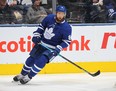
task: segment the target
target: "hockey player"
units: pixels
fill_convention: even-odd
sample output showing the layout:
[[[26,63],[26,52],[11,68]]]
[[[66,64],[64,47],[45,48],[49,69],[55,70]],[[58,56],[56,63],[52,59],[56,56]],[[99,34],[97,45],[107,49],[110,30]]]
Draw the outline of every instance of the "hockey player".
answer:
[[[72,29],[70,25],[65,21],[66,12],[66,8],[64,6],[58,5],[56,9],[56,15],[52,14],[51,14],[46,17],[45,18],[40,25],[39,25],[37,30],[33,32],[34,36],[33,36],[32,40],[35,44],[35,45],[31,52],[30,51],[30,55],[27,59],[22,69],[21,73],[13,78],[14,81],[20,81],[21,84],[25,84],[31,80],[35,75],[43,69],[46,64],[47,63],[48,63],[55,57],[59,54],[62,49],[67,47],[70,44],[71,40],[71,35]],[[44,47],[40,45],[40,43],[45,46],[53,50],[52,52],[47,49]]]

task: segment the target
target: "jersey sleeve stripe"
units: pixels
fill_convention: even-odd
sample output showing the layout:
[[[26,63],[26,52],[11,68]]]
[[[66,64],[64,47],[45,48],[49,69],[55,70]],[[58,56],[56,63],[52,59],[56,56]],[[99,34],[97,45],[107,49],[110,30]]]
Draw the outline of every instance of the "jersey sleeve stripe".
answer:
[[[33,37],[41,37],[40,33],[35,32],[34,34],[33,32]]]
[[[67,40],[63,40],[63,42],[65,42],[69,47],[69,45],[71,41]]]
[[[40,26],[38,28],[42,30],[44,30],[44,28]]]
[[[40,27],[44,28],[42,24],[39,24]]]

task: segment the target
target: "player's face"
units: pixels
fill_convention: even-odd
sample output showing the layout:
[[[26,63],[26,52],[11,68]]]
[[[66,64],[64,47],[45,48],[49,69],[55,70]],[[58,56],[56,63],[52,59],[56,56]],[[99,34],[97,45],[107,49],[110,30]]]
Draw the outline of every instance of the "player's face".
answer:
[[[57,12],[56,15],[56,19],[58,22],[62,22],[64,20],[65,14],[64,12]]]

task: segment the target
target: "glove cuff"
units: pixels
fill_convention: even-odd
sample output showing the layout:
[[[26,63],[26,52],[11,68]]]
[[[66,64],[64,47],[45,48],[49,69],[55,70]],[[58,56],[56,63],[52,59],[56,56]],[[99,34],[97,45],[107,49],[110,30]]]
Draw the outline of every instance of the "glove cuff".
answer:
[[[58,53],[59,54],[62,49],[63,48],[59,45],[57,45],[55,49]]]

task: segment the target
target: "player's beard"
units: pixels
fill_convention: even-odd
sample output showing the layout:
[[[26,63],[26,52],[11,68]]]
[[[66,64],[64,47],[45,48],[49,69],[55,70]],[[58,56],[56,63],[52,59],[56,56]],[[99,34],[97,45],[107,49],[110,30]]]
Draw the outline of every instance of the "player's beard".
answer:
[[[59,23],[63,22],[65,19],[65,17],[61,18],[58,18],[56,15],[56,22]]]

